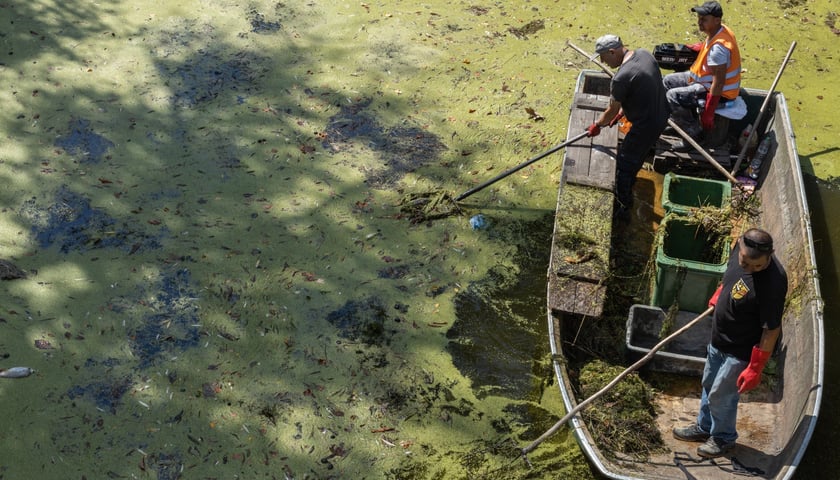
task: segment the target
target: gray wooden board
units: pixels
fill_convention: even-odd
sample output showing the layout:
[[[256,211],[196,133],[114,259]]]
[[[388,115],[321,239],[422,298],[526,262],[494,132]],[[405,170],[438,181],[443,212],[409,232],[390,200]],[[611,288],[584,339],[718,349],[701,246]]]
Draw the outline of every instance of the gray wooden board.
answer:
[[[594,317],[601,317],[606,294],[606,285],[592,283],[554,275],[549,275],[549,308],[554,312],[572,313]]]
[[[615,157],[617,152],[618,138],[618,129],[614,127],[601,129],[600,135],[592,138],[586,137],[567,147],[563,172],[566,182],[584,185],[594,186],[609,190],[613,189],[615,178]],[[580,93],[576,93],[572,108],[567,135],[567,139],[573,137],[586,130],[607,107],[609,100],[607,96]]]

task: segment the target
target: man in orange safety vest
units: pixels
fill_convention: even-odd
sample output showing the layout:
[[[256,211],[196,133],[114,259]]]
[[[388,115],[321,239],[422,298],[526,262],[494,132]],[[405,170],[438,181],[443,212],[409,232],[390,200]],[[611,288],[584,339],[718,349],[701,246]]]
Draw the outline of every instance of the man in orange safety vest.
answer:
[[[690,9],[698,15],[698,28],[707,35],[707,40],[691,47],[699,50],[698,56],[688,71],[671,73],[662,78],[666,89],[666,97],[672,110],[672,119],[692,137],[699,141],[703,131],[711,131],[715,125],[715,110],[727,102],[734,101],[739,95],[741,75],[741,58],[735,36],[731,29],[722,23],[723,9],[717,1],[710,1]],[[695,115],[699,108],[699,122]]]

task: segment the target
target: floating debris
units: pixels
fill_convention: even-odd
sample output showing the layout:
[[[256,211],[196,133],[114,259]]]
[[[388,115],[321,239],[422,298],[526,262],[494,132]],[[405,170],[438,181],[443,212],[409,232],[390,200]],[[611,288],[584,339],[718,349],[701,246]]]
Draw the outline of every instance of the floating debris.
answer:
[[[475,230],[480,230],[485,228],[489,225],[486,219],[483,215],[479,214],[470,218],[469,222],[472,229]]]
[[[30,376],[35,371],[28,367],[12,367],[12,368],[0,370],[0,378],[22,378]]]
[[[518,38],[522,40],[527,40],[529,35],[533,34],[545,28],[544,24],[544,20],[539,19],[530,22],[518,28],[513,27],[509,27],[508,31]]]
[[[419,223],[430,220],[442,218],[453,215],[461,215],[462,211],[452,196],[447,192],[438,191],[440,192],[434,192],[414,193],[405,195],[400,203],[400,211],[408,216],[411,223]]]
[[[7,260],[0,259],[0,279],[5,280],[21,279],[26,277],[26,272]]]

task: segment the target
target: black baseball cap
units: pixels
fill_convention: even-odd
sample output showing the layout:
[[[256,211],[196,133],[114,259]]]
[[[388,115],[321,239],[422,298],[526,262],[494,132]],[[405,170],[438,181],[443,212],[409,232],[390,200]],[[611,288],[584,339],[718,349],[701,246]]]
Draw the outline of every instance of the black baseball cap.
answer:
[[[716,1],[708,1],[699,6],[692,7],[691,11],[695,12],[699,15],[711,15],[717,17],[722,17],[723,13],[721,5]]]

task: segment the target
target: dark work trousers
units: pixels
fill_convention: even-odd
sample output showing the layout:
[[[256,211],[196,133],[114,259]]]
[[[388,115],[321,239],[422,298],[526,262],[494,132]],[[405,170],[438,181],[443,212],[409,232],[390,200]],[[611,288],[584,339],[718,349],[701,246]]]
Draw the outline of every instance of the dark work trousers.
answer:
[[[616,209],[627,211],[632,207],[633,201],[632,188],[635,183],[637,175],[650,151],[654,146],[661,133],[665,129],[666,122],[660,126],[652,125],[640,126],[633,124],[623,140],[618,150],[616,169],[615,193],[617,202]]]

